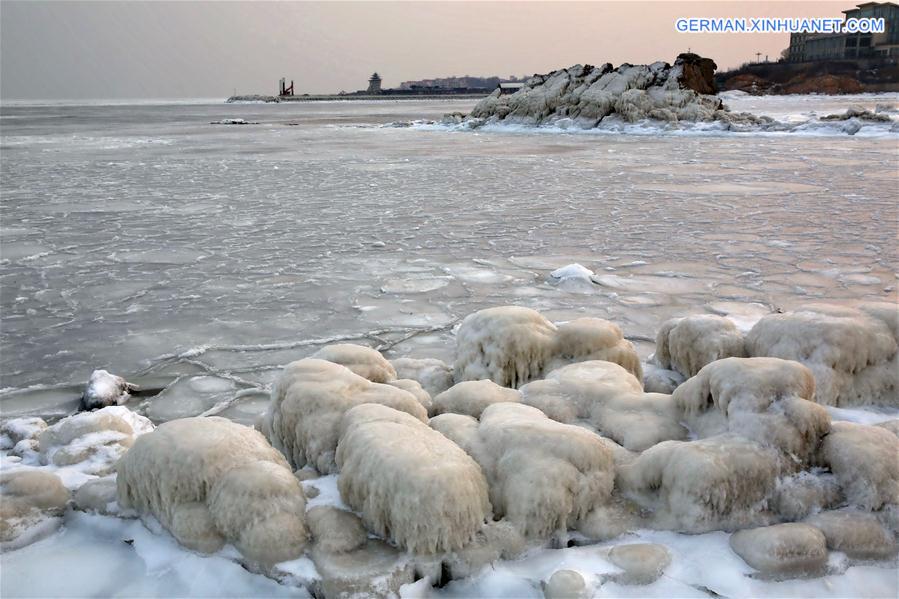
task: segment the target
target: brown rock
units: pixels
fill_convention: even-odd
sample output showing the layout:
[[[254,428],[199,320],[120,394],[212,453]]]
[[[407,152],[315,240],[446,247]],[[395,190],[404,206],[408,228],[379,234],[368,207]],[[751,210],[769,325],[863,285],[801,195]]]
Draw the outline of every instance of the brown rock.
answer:
[[[702,57],[696,54],[690,53],[682,53],[677,58],[675,62],[675,66],[681,65],[682,69],[682,73],[679,80],[681,86],[701,94],[716,94],[718,90],[714,80],[714,76],[717,65],[712,59]]]

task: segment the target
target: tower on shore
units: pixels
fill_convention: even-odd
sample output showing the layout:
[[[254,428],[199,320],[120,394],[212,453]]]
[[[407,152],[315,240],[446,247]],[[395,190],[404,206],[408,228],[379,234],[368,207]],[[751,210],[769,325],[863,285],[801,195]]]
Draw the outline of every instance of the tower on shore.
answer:
[[[369,79],[369,83],[368,87],[367,92],[373,94],[379,94],[381,91],[381,78],[376,71]]]

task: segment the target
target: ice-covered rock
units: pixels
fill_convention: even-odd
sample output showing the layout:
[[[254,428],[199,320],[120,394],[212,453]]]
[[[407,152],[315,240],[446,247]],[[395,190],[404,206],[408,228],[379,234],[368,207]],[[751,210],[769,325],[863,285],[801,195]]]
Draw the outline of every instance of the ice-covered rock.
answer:
[[[39,436],[40,459],[43,463],[63,467],[77,465],[79,470],[87,474],[101,476],[111,473],[119,459],[132,445],[138,437],[153,430],[153,425],[148,419],[133,412],[123,406],[110,406],[91,412],[82,412],[63,419],[42,431]]]
[[[836,477],[849,503],[871,510],[880,509],[884,504],[899,504],[899,438],[884,428],[845,422],[833,422],[830,433],[822,441],[821,458]]]
[[[566,364],[590,360],[604,360],[617,363],[642,380],[641,364],[632,343],[624,339],[620,329],[610,321],[594,318],[581,318],[556,326],[535,310],[514,306],[505,306],[482,310],[467,316],[461,324],[456,336],[456,358],[454,372],[457,381],[489,379],[502,386],[516,388],[542,376],[547,372]]]
[[[80,510],[88,512],[94,512],[106,515],[118,514],[117,493],[117,486],[115,477],[110,475],[105,477],[93,479],[86,482],[78,488],[73,497],[75,507]]]
[[[625,496],[652,512],[651,522],[654,527],[691,532],[734,529],[769,522],[771,517],[764,513],[764,500],[773,492],[778,475],[782,469],[782,456],[776,451],[735,435],[722,435],[695,441],[665,441],[646,450],[631,462],[618,467],[617,486]]]
[[[660,61],[646,66],[624,64],[614,69],[609,63],[598,67],[590,65],[578,65],[529,78],[520,90],[511,95],[501,95],[498,90],[477,104],[466,121],[477,126],[484,123],[499,122],[533,125],[546,124],[566,120],[581,128],[596,127],[604,118],[614,115],[628,122],[650,119],[669,121],[712,121],[725,113],[722,102],[714,95],[714,62],[691,54],[681,54],[673,66]]]
[[[434,398],[431,415],[437,415],[447,413],[464,414],[479,419],[484,409],[493,404],[503,402],[521,402],[521,395],[519,391],[498,385],[492,381],[487,379],[476,381],[465,381],[458,383]]]
[[[660,368],[676,371],[686,378],[696,375],[703,366],[720,359],[730,357],[741,357],[745,355],[743,335],[731,320],[716,315],[695,315],[667,321],[662,325],[657,334],[654,359]]]
[[[603,319],[586,317],[573,320],[559,325],[555,337],[555,341],[551,356],[543,371],[549,372],[566,365],[574,363],[599,360],[615,363],[634,375],[638,380],[642,381],[642,364],[632,343],[624,338],[621,329],[613,323]]]
[[[432,399],[430,395],[422,386],[418,381],[411,379],[395,379],[385,383],[389,385],[408,392],[414,396],[425,409],[430,414],[433,408],[432,403]]]
[[[820,573],[826,564],[828,556],[825,537],[820,530],[807,524],[797,523],[789,523],[738,531],[730,537],[730,546],[745,562],[763,574],[784,577],[814,574]]]
[[[352,407],[367,403],[379,403],[411,414],[423,422],[427,422],[427,410],[412,393],[387,384],[374,383],[343,366],[326,360],[308,358],[288,364],[273,387],[271,402],[261,422],[261,429],[272,444],[284,454],[296,469],[308,465],[325,474],[338,472],[335,460],[341,417]]]
[[[350,512],[328,505],[320,505],[309,508],[306,513],[307,524],[315,547],[324,553],[346,553],[360,548],[368,541],[368,534],[358,516]]]
[[[441,564],[442,573],[448,573],[450,578],[455,579],[470,577],[476,575],[489,565],[501,559],[513,559],[519,557],[527,548],[526,540],[519,530],[513,524],[506,520],[488,521],[478,532],[472,540],[461,549],[443,557]]]
[[[747,355],[777,357],[801,362],[813,371],[816,382],[816,401],[820,404],[838,406],[872,404],[899,406],[899,307],[893,303],[860,304],[857,308],[818,304],[810,305],[788,313],[765,316],[752,329],[746,337]]]
[[[828,549],[845,552],[849,557],[861,559],[875,559],[880,560],[892,558],[897,554],[897,543],[892,533],[881,524],[875,515],[851,509],[843,509],[818,513],[806,519],[805,523],[813,526],[821,531],[825,537]]]
[[[551,356],[557,329],[554,325],[535,310],[514,306],[485,309],[469,315],[462,322],[456,336],[456,358],[453,372],[457,382],[489,379],[502,386],[516,388],[533,379],[540,377],[545,364]]]
[[[596,285],[591,278],[594,274],[591,270],[579,264],[575,263],[557,269],[551,272],[547,279],[548,283],[566,291],[585,293],[591,292]]]
[[[550,273],[550,277],[559,281],[570,278],[581,278],[588,279],[594,274],[593,271],[577,263],[573,263],[555,270]]]
[[[653,393],[644,393],[639,380],[621,366],[612,362],[596,360],[571,364],[550,372],[545,379],[531,382],[521,388],[522,402],[539,409],[552,419],[565,423],[574,423],[580,420],[587,420],[601,433],[633,451],[641,451],[662,441],[685,438],[687,431],[679,422],[679,415],[671,396]]]
[[[410,379],[418,381],[425,390],[429,393],[432,398],[453,386],[453,376],[452,367],[440,360],[432,358],[421,359],[409,358],[399,358],[391,361],[392,366],[396,369],[397,377],[401,379]]]
[[[403,548],[415,553],[430,554],[457,550],[468,544],[481,527],[490,511],[486,480],[477,463],[459,447],[412,415],[379,404],[368,404],[351,408],[343,417],[336,458],[341,473],[338,484],[343,502],[361,513],[367,528]]]
[[[267,443],[261,434],[252,429],[218,417],[180,419],[160,425],[156,430],[140,437],[117,465],[117,496],[120,507],[152,515],[183,545],[195,551],[210,553],[220,550],[227,543],[232,543],[250,563],[264,568],[302,555],[308,537],[305,521],[305,498],[299,481],[293,475],[284,457]]]
[[[333,344],[324,347],[315,353],[311,357],[343,365],[356,374],[376,383],[386,383],[397,378],[397,374],[392,364],[377,351],[369,347],[352,344]]]
[[[109,406],[122,405],[130,399],[130,392],[137,389],[136,385],[129,383],[123,378],[101,369],[93,371],[81,398],[81,407],[85,410],[93,410]]]
[[[810,370],[800,363],[776,358],[728,358],[710,363],[701,369],[698,374],[677,388],[671,396],[686,424],[696,436],[703,438],[729,432],[778,449],[800,464],[809,466],[823,436],[830,430],[830,417],[825,408],[811,401],[815,390],[815,382]]]
[[[562,569],[554,572],[544,584],[543,589],[545,599],[586,599],[589,595],[586,583],[583,576],[577,571],[566,569]]]
[[[326,552],[314,547],[311,556],[320,578],[315,596],[339,599],[347,599],[363,597],[381,598],[396,597],[402,585],[412,583],[415,579],[415,570],[413,562],[408,557],[382,541],[371,539],[355,550],[339,553]]]
[[[803,471],[783,477],[777,482],[777,486],[769,502],[770,508],[783,519],[787,521],[793,521],[802,520],[810,514],[835,507],[845,500],[836,477],[831,473],[817,471]]]
[[[579,522],[577,530],[585,537],[596,542],[602,542],[613,539],[645,525],[640,513],[640,509],[635,503],[613,496],[610,502],[596,507],[585,517]]]
[[[62,516],[71,495],[58,476],[50,472],[39,470],[16,470],[18,471],[0,473],[0,550],[5,551],[20,548],[51,534],[62,524]]]
[[[608,501],[614,482],[614,469],[612,453],[597,435],[583,428],[552,421],[536,408],[512,402],[502,402],[487,407],[481,415],[480,422],[469,416],[454,414],[443,414],[432,419],[431,425],[456,443],[477,461],[487,478],[494,518],[506,518],[529,538],[544,539],[574,526],[596,507]]]
[[[653,543],[633,543],[614,546],[609,552],[609,561],[623,570],[623,573],[615,577],[616,581],[623,584],[629,584],[642,585],[649,584],[657,580],[671,563],[671,554],[664,545]]]
[[[876,110],[883,106],[878,104],[873,112],[861,106],[850,106],[843,114],[831,114],[818,117],[822,121],[847,121],[853,119],[857,119],[878,122],[891,122],[889,114],[882,110]]]
[[[643,387],[646,392],[670,394],[681,384],[686,380],[686,377],[675,371],[662,368],[651,362],[647,362],[642,365],[643,371]]]
[[[42,419],[38,417],[23,417],[8,420],[0,424],[0,449],[11,449],[22,442],[32,440],[36,441],[40,433],[47,428],[47,423]]]

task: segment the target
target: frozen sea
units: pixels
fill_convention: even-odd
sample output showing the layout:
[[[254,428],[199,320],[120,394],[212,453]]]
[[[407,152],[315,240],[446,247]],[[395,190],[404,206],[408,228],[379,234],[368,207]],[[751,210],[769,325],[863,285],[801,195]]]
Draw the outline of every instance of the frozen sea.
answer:
[[[677,133],[598,135],[522,130],[458,131],[447,128],[385,126],[470,110],[472,100],[269,104],[175,103],[11,104],[0,109],[2,168],[2,236],[0,240],[1,405],[8,414],[46,408],[74,395],[95,367],[134,377],[148,369],[157,379],[193,372],[229,378],[200,382],[223,393],[268,385],[279,366],[316,350],[316,340],[340,337],[382,346],[388,354],[452,359],[451,325],[475,309],[511,303],[537,308],[558,321],[586,314],[613,319],[648,355],[657,326],[671,316],[710,311],[731,314],[747,326],[762,313],[807,302],[897,298],[897,134],[816,134]],[[852,106],[899,105],[899,95],[750,97],[737,95],[726,99],[731,108],[796,120],[845,110]],[[551,285],[547,274],[575,262],[595,272],[594,283]],[[235,126],[209,124],[225,118],[242,118],[259,124]]]

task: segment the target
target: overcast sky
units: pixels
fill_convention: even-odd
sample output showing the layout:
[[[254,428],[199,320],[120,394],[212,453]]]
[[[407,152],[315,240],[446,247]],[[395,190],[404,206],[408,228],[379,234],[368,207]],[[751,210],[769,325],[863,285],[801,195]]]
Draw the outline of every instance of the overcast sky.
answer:
[[[9,99],[165,98],[214,98],[239,93],[276,93],[279,77],[296,80],[296,93],[329,93],[362,89],[373,70],[381,73],[386,88],[406,80],[455,75],[518,75],[544,72],[578,63],[673,61],[677,54],[689,49],[714,59],[722,69],[755,59],[756,51],[775,59],[789,42],[789,34],[681,34],[673,29],[676,17],[731,16],[834,17],[853,2],[516,2],[58,2],[3,0],[0,4],[0,96]]]

